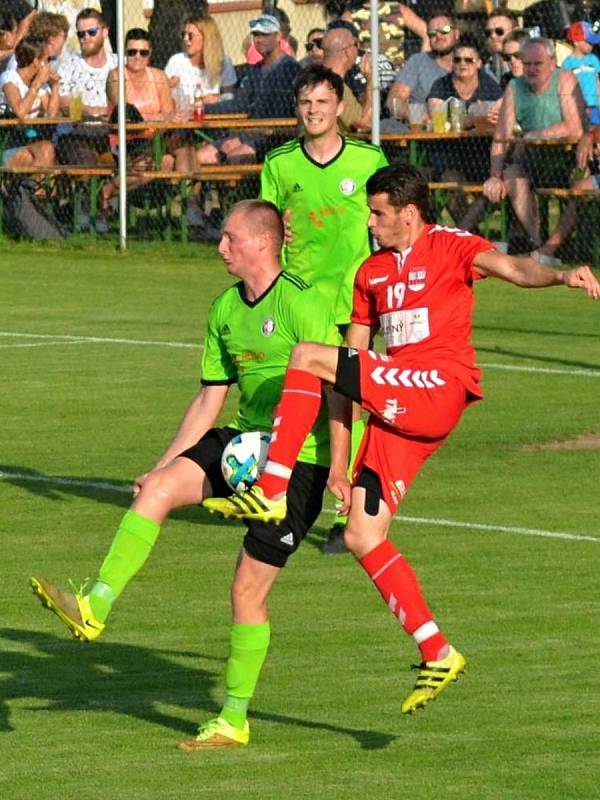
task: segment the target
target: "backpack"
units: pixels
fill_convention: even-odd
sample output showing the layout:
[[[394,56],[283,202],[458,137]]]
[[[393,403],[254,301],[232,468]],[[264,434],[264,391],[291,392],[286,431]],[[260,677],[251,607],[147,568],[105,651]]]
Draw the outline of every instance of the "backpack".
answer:
[[[63,239],[66,235],[66,230],[54,217],[51,211],[47,209],[44,202],[34,195],[36,186],[32,181],[15,176],[12,180],[3,182],[0,190],[2,202],[3,214],[2,224],[4,232],[17,239],[23,238],[38,241],[54,239]]]

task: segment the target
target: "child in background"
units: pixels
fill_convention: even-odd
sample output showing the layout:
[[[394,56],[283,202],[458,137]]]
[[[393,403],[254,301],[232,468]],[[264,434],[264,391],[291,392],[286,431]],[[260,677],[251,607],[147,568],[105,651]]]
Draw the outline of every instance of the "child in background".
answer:
[[[600,34],[596,33],[588,21],[579,21],[574,23],[568,28],[567,37],[573,46],[573,54],[567,57],[562,63],[561,68],[573,71],[577,78],[584,97],[588,115],[589,122],[595,125],[600,124],[600,110],[599,105],[600,85],[598,76],[600,72],[600,60],[592,51],[593,45],[600,44]]]

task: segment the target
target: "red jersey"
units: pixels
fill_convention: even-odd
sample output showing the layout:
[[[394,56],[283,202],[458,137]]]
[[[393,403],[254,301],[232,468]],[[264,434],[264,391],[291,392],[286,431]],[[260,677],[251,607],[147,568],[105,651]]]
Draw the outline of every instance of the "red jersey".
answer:
[[[493,244],[481,237],[458,229],[428,223],[411,248],[401,253],[388,249],[382,250],[369,257],[358,270],[354,286],[352,321],[362,325],[380,325],[388,355],[401,356],[408,366],[426,365],[428,369],[442,367],[462,381],[469,393],[479,398],[483,396],[479,383],[481,374],[475,363],[475,352],[471,342],[473,298],[472,282],[481,277],[473,268],[473,261],[477,254],[494,248]]]

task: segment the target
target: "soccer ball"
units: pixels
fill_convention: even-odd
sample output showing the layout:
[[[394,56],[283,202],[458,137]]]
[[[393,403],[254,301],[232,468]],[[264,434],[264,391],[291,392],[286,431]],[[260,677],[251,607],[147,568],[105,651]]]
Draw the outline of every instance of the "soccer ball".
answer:
[[[243,492],[250,488],[255,482],[265,466],[270,438],[270,434],[257,431],[241,433],[232,438],[223,451],[221,463],[222,473],[227,484],[236,492]]]

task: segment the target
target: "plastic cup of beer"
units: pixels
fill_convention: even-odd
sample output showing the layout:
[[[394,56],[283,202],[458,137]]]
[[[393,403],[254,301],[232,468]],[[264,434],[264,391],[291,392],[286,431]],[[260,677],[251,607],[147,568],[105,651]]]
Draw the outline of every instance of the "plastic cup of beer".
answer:
[[[74,94],[69,97],[69,118],[74,121],[78,121],[82,119],[83,115],[83,100],[81,94]]]
[[[448,114],[446,104],[433,108],[431,112],[432,129],[434,133],[445,133],[448,120]]]
[[[423,129],[423,121],[425,116],[426,110],[425,104],[417,103],[409,103],[408,110],[409,122],[410,126],[413,131],[419,131]]]

